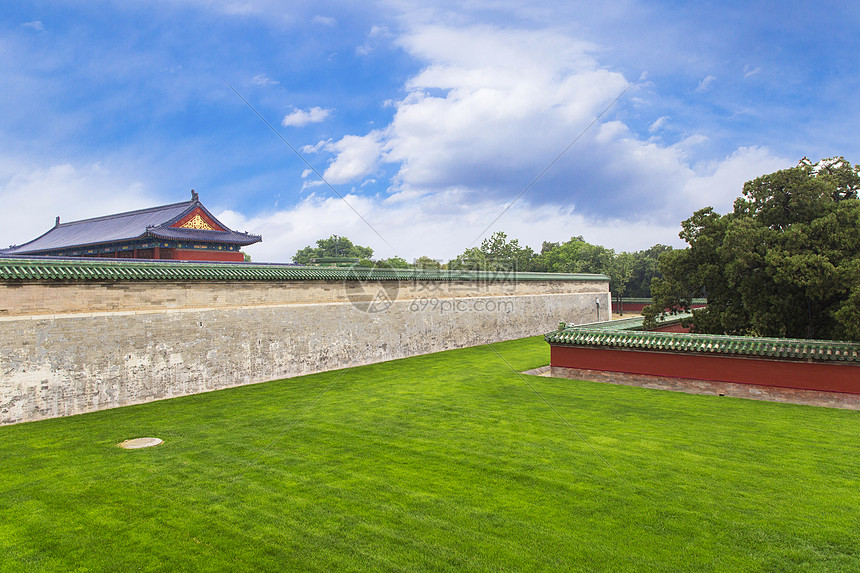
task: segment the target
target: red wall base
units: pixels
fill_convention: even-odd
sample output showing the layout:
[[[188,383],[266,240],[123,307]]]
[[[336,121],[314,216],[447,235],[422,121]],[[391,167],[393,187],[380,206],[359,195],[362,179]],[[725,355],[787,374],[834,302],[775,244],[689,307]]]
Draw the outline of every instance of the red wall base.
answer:
[[[176,260],[203,261],[215,261],[244,262],[244,255],[240,252],[193,250],[187,250],[173,249],[172,258]]]
[[[683,354],[615,349],[556,346],[551,347],[551,366],[558,367],[604,371],[666,377],[716,381],[800,389],[860,394],[860,364],[848,363],[797,362],[699,354]]]
[[[553,377],[641,387],[645,388],[706,395],[736,397],[748,399],[791,403],[826,407],[860,410],[860,394],[854,394],[747,384],[664,377],[557,367],[552,367],[550,374]]]
[[[650,303],[642,302],[634,302],[624,301],[621,307],[624,313],[638,314]],[[618,303],[613,300],[612,305],[613,313],[619,313]],[[695,303],[690,306],[694,309],[703,308],[707,305],[705,304]]]
[[[691,328],[683,326],[678,322],[672,324],[661,326],[657,326],[649,331],[656,332],[661,332],[684,333],[689,333]]]

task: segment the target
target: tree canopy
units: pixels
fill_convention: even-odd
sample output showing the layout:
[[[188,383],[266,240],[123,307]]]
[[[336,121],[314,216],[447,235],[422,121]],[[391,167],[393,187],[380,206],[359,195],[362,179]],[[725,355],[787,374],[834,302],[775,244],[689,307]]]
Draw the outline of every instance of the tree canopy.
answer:
[[[656,245],[647,250],[635,252],[617,252],[602,246],[589,243],[581,236],[573,237],[565,243],[543,242],[540,254],[536,253],[530,246],[520,246],[518,239],[509,239],[505,232],[498,231],[483,241],[479,247],[469,248],[445,265],[427,256],[418,257],[412,264],[397,256],[375,261],[370,260],[373,253],[372,248],[355,245],[349,238],[333,235],[327,239],[319,239],[316,246],[309,246],[298,251],[292,258],[295,263],[306,264],[315,258],[330,257],[346,257],[360,259],[359,265],[393,268],[441,269],[503,271],[525,271],[605,274],[610,276],[611,292],[617,297],[625,296],[650,297],[650,283],[652,278],[660,275],[657,266],[657,256],[664,252],[671,251],[671,247]]]
[[[615,297],[630,296],[650,297],[650,280],[659,274],[657,267],[657,255],[672,249],[664,245],[656,245],[645,251],[617,253],[612,249],[589,243],[581,236],[573,237],[565,243],[543,242],[540,254],[536,253],[529,247],[521,247],[516,239],[509,241],[505,232],[496,232],[489,238],[484,240],[481,246],[469,249],[448,264],[449,268],[479,270],[507,270],[549,272],[606,274],[610,277],[610,289]]]
[[[431,258],[427,256],[421,256],[415,260],[413,267],[420,269],[438,270],[442,268],[442,264],[437,260]]]
[[[813,163],[805,159],[798,166],[760,177],[746,183],[731,212],[721,216],[710,207],[699,210],[682,223],[681,238],[688,242],[689,248],[665,252],[658,261],[663,277],[654,280],[652,287],[653,304],[644,311],[649,323],[665,309],[689,309],[692,297],[707,296],[708,307],[693,312],[692,327],[698,332],[779,337],[860,340],[860,168],[839,157]]]
[[[373,254],[373,249],[369,247],[365,247],[353,244],[351,240],[345,237],[341,237],[333,234],[329,239],[320,239],[316,241],[316,247],[308,246],[296,252],[292,258],[293,262],[300,264],[308,264],[312,259],[324,257],[345,257],[363,259],[370,259]]]
[[[659,271],[658,264],[658,258],[662,254],[673,250],[671,246],[661,244],[657,244],[648,249],[631,253],[633,259],[631,275],[628,288],[625,293],[626,296],[640,298],[646,298],[651,296],[651,282],[656,277],[662,276]]]
[[[521,247],[517,239],[509,240],[504,232],[499,231],[483,241],[480,247],[469,248],[460,255],[448,263],[448,268],[459,270],[513,271],[524,271],[531,270],[531,266],[535,253],[529,246]]]

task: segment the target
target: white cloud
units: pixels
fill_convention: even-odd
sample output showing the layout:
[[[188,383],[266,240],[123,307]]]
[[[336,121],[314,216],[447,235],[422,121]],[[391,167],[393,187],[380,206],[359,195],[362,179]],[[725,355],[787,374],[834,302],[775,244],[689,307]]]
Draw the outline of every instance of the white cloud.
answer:
[[[355,50],[358,55],[365,56],[373,52],[380,40],[390,36],[390,33],[387,27],[374,25],[368,34],[366,42]]]
[[[386,161],[401,164],[397,179],[401,187],[427,186],[431,188],[479,180],[510,176],[512,171],[525,170],[535,175],[577,136],[590,122],[628,83],[621,74],[601,69],[589,54],[590,46],[550,32],[512,31],[481,27],[462,30],[428,27],[402,38],[399,42],[414,55],[428,61],[429,65],[407,83],[408,95],[397,103],[395,116],[386,133]]]
[[[793,166],[792,162],[786,158],[777,157],[769,149],[762,147],[741,147],[729,156],[718,161],[711,162],[701,168],[697,174],[685,183],[683,191],[684,201],[688,213],[706,206],[713,206],[717,212],[724,213],[731,211],[734,199],[740,196],[745,182],[766,174]]]
[[[264,86],[278,85],[280,82],[273,80],[265,75],[263,74],[256,74],[252,80],[255,85]]]
[[[336,142],[328,144],[327,149],[335,153],[336,157],[329,165],[322,176],[332,185],[341,184],[359,180],[374,172],[378,164],[382,150],[381,135],[379,131],[373,131],[365,136],[346,136]]]
[[[717,203],[727,194],[737,196],[744,180],[730,180],[731,173],[748,173],[756,159],[770,165],[784,161],[763,148],[745,149],[702,170],[691,163],[690,156],[696,146],[708,139],[703,134],[691,133],[674,145],[640,139],[623,121],[607,119],[582,132],[630,83],[620,74],[602,68],[592,54],[593,46],[550,31],[503,30],[486,26],[459,28],[429,26],[417,28],[396,41],[406,50],[428,64],[406,83],[407,95],[394,103],[395,115],[389,125],[366,136],[350,135],[322,148],[336,155],[325,174],[334,183],[358,182],[377,168],[377,163],[394,165],[396,172],[390,187],[393,201],[403,202],[457,188],[473,198],[513,199],[558,157],[546,174],[525,196],[526,201],[575,207],[584,216],[603,218],[625,211],[666,223],[689,215],[687,197],[711,193]],[[669,118],[663,115],[649,126],[652,133],[664,128]],[[699,85],[705,90],[717,78],[708,75]],[[581,135],[581,139],[559,158],[559,154]]]
[[[446,260],[453,258],[496,231],[501,231],[538,251],[543,241],[565,241],[580,234],[588,241],[621,251],[641,250],[658,243],[681,247],[685,245],[678,237],[680,222],[696,210],[709,205],[724,213],[731,209],[732,202],[741,192],[744,181],[790,166],[789,162],[760,147],[741,148],[728,157],[694,169],[684,166],[680,149],[645,146],[634,150],[639,162],[637,167],[647,174],[644,166],[653,165],[648,177],[673,176],[668,185],[681,190],[674,198],[675,203],[662,206],[676,215],[661,219],[639,212],[636,203],[625,205],[614,214],[595,216],[580,212],[572,205],[534,204],[526,198],[515,204],[483,236],[477,237],[507,206],[508,201],[476,197],[469,189],[452,187],[432,194],[382,197],[347,194],[344,199],[371,225],[366,224],[342,199],[311,194],[294,207],[247,217],[235,212],[217,215],[232,228],[263,234],[263,242],[247,249],[255,261],[287,262],[297,250],[333,234],[347,236],[356,243],[373,247],[377,259],[396,255],[411,260],[423,255]]]
[[[157,205],[160,200],[147,194],[140,183],[128,181],[96,164],[77,166],[66,163],[46,167],[40,166],[22,167],[20,162],[7,158],[0,161],[0,193],[4,207],[0,212],[0,247],[4,248],[12,244],[22,244],[36,238],[54,226],[55,216],[60,216],[62,221],[71,221]],[[42,207],[47,205],[51,206],[48,213]]]
[[[657,243],[681,245],[677,237],[679,224],[659,225],[647,221],[631,222],[622,217],[592,219],[569,210],[550,206],[533,206],[527,203],[518,204],[510,210],[509,215],[480,237],[476,236],[505,208],[501,203],[489,201],[478,203],[464,202],[464,198],[457,190],[413,201],[393,204],[380,198],[348,194],[345,198],[349,205],[339,198],[327,198],[312,194],[293,208],[263,213],[252,218],[233,211],[217,213],[218,218],[232,228],[263,234],[263,241],[246,249],[256,262],[287,262],[296,251],[332,234],[347,236],[356,243],[373,247],[375,258],[385,258],[396,255],[411,260],[424,255],[448,261],[498,230],[504,230],[510,237],[539,251],[542,241],[565,241],[576,235],[583,235],[586,240],[621,250],[646,248]],[[349,204],[370,223],[366,223],[351,209]]]
[[[708,205],[724,209],[740,194],[744,181],[790,164],[764,147],[742,148],[720,160],[695,165],[690,158],[707,137],[693,132],[673,145],[639,138],[623,121],[607,118],[582,133],[629,83],[620,73],[603,69],[592,55],[592,46],[552,32],[504,30],[484,26],[463,28],[420,27],[397,40],[406,51],[426,62],[424,69],[406,82],[406,95],[393,103],[395,114],[388,126],[365,135],[350,135],[307,148],[335,154],[324,175],[331,184],[358,183],[388,163],[396,169],[386,199],[369,199],[368,207],[391,226],[396,242],[407,250],[426,243],[421,237],[432,236],[439,246],[436,253],[401,252],[401,256],[451,257],[465,249],[468,236],[477,233],[557,158],[544,177],[495,225],[523,242],[567,239],[562,235],[588,229],[593,241],[628,250],[675,239],[679,222],[695,210]],[[651,132],[662,129],[670,118],[663,116],[651,123]],[[706,88],[716,79],[709,75],[699,85]],[[559,153],[581,135],[581,139],[559,158]]]
[[[313,23],[328,26],[334,26],[337,22],[336,18],[318,15],[313,18]]]
[[[331,139],[327,140],[320,140],[317,144],[313,145],[306,145],[301,148],[302,153],[308,154],[313,153],[317,153],[326,148],[326,146],[330,144],[332,140]]]
[[[38,31],[44,31],[45,29],[43,22],[39,20],[28,22],[21,24],[22,27],[26,27]]]
[[[744,79],[746,79],[757,74],[761,72],[761,67],[756,67],[750,70],[750,66],[744,66]]]
[[[649,127],[649,133],[653,133],[663,128],[666,124],[668,120],[668,116],[662,116],[655,120]]]
[[[306,110],[296,110],[285,116],[282,121],[283,127],[301,127],[313,123],[319,123],[328,118],[332,110],[319,107],[313,107]]]
[[[708,90],[713,82],[718,78],[712,75],[708,75],[701,80],[696,89],[697,92],[704,92]]]
[[[325,178],[334,185],[353,184],[369,195],[348,195],[348,199],[398,251],[394,252],[346,206],[307,171],[303,175],[303,198],[296,206],[275,208],[251,217],[234,210],[219,214],[228,226],[263,234],[264,242],[249,249],[255,260],[286,261],[298,249],[335,233],[374,247],[378,256],[453,258],[471,245],[476,236],[604,110],[628,84],[626,76],[601,64],[597,48],[556,31],[503,29],[486,26],[454,28],[422,25],[407,32],[395,42],[424,66],[403,85],[403,94],[390,102],[391,121],[376,129],[302,146],[302,153],[326,153]],[[560,241],[581,234],[588,240],[626,251],[677,240],[678,222],[708,204],[725,213],[747,179],[793,164],[764,147],[742,148],[705,164],[694,159],[706,135],[686,132],[682,141],[670,145],[657,136],[645,141],[625,122],[634,99],[650,96],[637,85],[548,170],[545,176],[487,232],[501,230],[538,250],[543,240]],[[58,213],[67,221],[161,203],[147,196],[143,188],[95,165],[58,165],[20,169],[14,161],[5,166],[0,157],[0,191],[5,207],[0,216],[0,245],[24,242],[47,230]],[[333,110],[316,107],[293,110],[282,119],[283,126],[298,127],[327,120]],[[666,128],[668,115],[651,122],[650,133]],[[33,210],[33,196],[52,209],[50,214]],[[681,115],[672,112],[672,131],[682,132]],[[373,195],[372,178],[391,194]],[[260,86],[275,82],[261,73],[252,80]],[[699,85],[706,90],[716,78],[708,75]],[[382,29],[367,36],[371,39],[389,33]]]

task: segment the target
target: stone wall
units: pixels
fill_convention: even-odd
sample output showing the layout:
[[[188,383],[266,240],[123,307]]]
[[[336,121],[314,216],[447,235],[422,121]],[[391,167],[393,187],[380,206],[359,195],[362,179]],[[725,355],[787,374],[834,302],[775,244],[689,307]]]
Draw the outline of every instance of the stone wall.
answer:
[[[602,320],[610,304],[607,280],[584,280],[378,282],[344,281],[191,281],[7,281],[0,284],[0,425],[63,416],[449,349],[542,334],[555,327],[559,321],[582,322],[594,321],[599,300]]]
[[[0,282],[0,317],[102,312],[204,308],[226,308],[236,306],[342,302],[353,303],[371,302],[381,299],[430,301],[443,298],[467,298],[487,296],[508,296],[530,294],[608,293],[608,283],[604,281],[565,281],[541,280],[519,281],[512,275],[499,280],[455,281],[360,281],[356,280],[236,281],[138,281],[14,281]],[[608,307],[602,302],[601,313]]]

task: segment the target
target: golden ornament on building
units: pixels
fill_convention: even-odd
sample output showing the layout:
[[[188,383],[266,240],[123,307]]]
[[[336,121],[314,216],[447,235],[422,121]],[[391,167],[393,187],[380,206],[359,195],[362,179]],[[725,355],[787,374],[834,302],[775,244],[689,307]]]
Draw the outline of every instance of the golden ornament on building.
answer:
[[[180,226],[180,228],[185,228],[203,230],[216,230],[211,226],[197,213],[193,218],[189,220]]]

